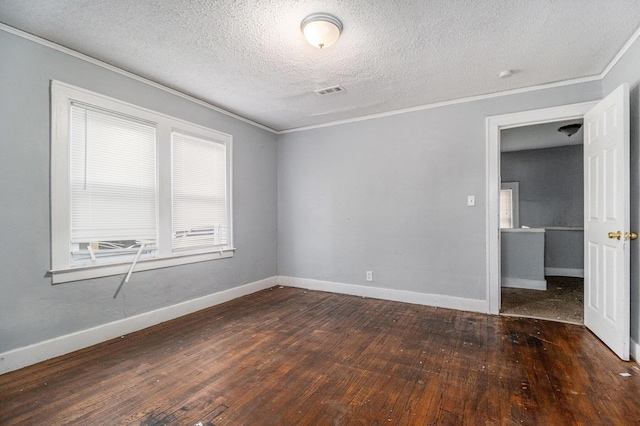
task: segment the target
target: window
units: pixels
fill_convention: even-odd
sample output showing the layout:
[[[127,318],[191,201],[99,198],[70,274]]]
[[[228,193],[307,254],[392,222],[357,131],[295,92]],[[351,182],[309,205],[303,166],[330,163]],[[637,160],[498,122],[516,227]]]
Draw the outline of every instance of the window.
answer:
[[[226,195],[226,160],[225,145],[176,132],[172,132],[173,158],[172,194],[173,206],[173,220],[172,247],[174,252],[206,248],[224,247],[228,242]]]
[[[52,80],[52,163],[51,168],[52,242],[52,275],[54,283],[125,273],[136,260],[136,270],[144,270],[233,256],[231,209],[231,136]]]
[[[519,228],[519,182],[506,182],[501,184],[500,197],[500,228]]]
[[[143,241],[146,249],[145,258],[153,253],[157,240],[156,165],[155,157],[156,129],[152,124],[102,111],[95,110],[71,101],[70,114],[70,190],[71,202],[70,221],[71,267],[127,260],[132,253],[136,254]]]

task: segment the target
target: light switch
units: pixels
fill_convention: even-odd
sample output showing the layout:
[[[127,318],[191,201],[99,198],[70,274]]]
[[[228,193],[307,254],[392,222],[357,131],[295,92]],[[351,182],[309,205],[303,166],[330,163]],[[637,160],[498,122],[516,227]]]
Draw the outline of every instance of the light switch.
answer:
[[[473,195],[469,195],[467,198],[467,206],[475,206],[475,196]]]

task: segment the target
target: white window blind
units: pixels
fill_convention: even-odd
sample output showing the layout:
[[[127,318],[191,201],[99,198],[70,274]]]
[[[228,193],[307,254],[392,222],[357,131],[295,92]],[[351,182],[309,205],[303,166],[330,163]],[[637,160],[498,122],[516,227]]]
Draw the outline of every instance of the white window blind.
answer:
[[[500,228],[513,228],[513,204],[512,189],[500,189]]]
[[[70,118],[70,158],[71,200],[70,235],[72,264],[78,265],[125,260],[134,258],[141,244],[145,243],[144,256],[148,257],[154,250],[157,239],[156,162],[156,129],[152,124],[125,116],[72,103]]]
[[[229,246],[229,209],[227,173],[227,157],[226,144],[172,131],[172,248],[174,252],[178,251],[223,248]]]

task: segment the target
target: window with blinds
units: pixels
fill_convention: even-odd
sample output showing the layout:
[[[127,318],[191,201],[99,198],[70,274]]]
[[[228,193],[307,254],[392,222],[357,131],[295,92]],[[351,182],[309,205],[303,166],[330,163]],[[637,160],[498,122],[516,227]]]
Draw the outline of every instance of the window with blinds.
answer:
[[[519,228],[519,182],[503,182],[501,186],[499,202],[500,220],[500,228]]]
[[[512,194],[512,189],[500,189],[500,228],[513,228],[513,217]]]
[[[226,149],[224,144],[173,131],[172,136],[172,231],[172,247],[174,251],[196,250],[226,246],[228,242],[229,220],[227,197],[226,160]]]
[[[234,252],[232,225],[232,136],[96,93],[56,81],[51,81],[51,209],[52,283],[58,283],[126,273],[128,279],[132,272],[232,257]]]
[[[103,259],[107,261],[126,260],[134,256],[144,242],[143,258],[153,255],[157,239],[156,162],[156,130],[154,125],[122,116],[72,103],[71,110],[70,150],[71,154],[71,233],[70,237],[72,264],[77,265],[92,264]]]

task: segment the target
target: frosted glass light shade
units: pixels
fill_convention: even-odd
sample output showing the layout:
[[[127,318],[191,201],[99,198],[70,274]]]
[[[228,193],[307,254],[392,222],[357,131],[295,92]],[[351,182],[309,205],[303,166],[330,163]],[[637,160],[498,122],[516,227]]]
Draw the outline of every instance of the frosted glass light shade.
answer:
[[[336,18],[330,15],[324,14],[313,14],[305,18],[302,22],[301,29],[308,42],[313,46],[321,49],[333,45],[338,39],[342,30],[342,23]]]

